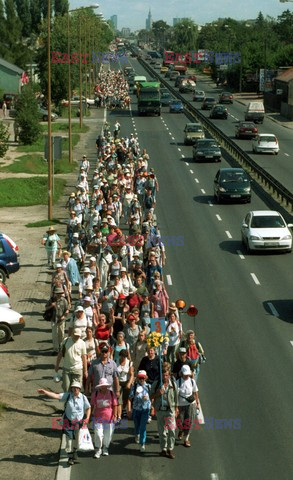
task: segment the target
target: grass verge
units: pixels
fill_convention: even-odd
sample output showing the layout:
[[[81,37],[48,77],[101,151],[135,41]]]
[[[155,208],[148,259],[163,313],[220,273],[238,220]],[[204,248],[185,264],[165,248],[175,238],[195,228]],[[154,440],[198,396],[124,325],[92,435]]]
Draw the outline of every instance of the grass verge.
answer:
[[[2,168],[0,166],[0,171],[6,172],[17,173],[48,174],[48,165],[42,156],[38,155],[23,155],[14,161],[14,163]],[[70,173],[74,171],[77,167],[77,162],[73,162],[72,164],[69,164],[68,159],[68,154],[64,154],[62,159],[55,162],[54,168],[55,174],[61,174]]]
[[[45,135],[41,135],[36,142],[31,145],[21,145],[16,148],[17,153],[18,152],[31,153],[40,152],[44,152],[45,139]],[[80,139],[80,135],[73,133],[72,138],[72,146],[75,147],[77,143],[78,143]],[[62,143],[62,149],[63,151],[68,150],[68,140],[69,139],[65,138]]]
[[[68,132],[68,123],[63,122],[61,123],[52,123],[52,132],[62,131]],[[75,133],[84,133],[88,132],[89,128],[88,126],[84,125],[83,125],[81,129],[79,123],[72,123],[72,132]],[[44,124],[41,125],[43,133],[46,133],[48,129],[47,125],[42,125]]]
[[[36,205],[46,205],[48,202],[48,186],[47,177],[33,177],[31,178],[9,178],[0,180],[0,206],[3,207],[29,206]],[[66,180],[55,178],[55,189],[53,199],[53,203],[57,202],[62,195],[66,184]]]
[[[48,220],[44,220],[38,221],[31,223],[26,224],[25,226],[28,228],[46,227],[53,225],[60,224],[61,222],[57,219],[52,219],[52,221]]]

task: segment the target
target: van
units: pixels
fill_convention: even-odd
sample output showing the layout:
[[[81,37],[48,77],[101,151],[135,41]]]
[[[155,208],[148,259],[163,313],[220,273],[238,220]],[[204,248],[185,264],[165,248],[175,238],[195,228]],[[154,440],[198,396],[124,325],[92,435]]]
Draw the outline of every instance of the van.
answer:
[[[0,280],[3,284],[11,273],[18,271],[20,267],[19,260],[19,251],[18,247],[15,243],[9,236],[5,234],[0,232]]]
[[[255,102],[250,102],[247,107],[245,114],[245,121],[252,121],[255,123],[263,123],[264,117],[265,112],[263,103],[259,101],[253,101]]]

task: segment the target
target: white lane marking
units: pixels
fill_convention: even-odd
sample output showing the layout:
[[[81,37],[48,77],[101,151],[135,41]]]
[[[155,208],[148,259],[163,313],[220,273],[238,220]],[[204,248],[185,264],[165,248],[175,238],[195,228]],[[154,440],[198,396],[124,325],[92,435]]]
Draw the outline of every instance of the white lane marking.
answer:
[[[193,170],[190,169],[190,173],[193,174],[194,173]]]
[[[290,341],[290,342],[293,348],[293,341]]]
[[[201,191],[203,194],[207,194],[206,193],[204,189],[201,189]]]
[[[174,136],[173,138],[172,136],[172,140],[175,140]]]
[[[216,214],[216,218],[220,221],[222,221],[222,220],[219,214]]]
[[[166,127],[167,130],[170,130],[168,129],[170,128]]]
[[[232,236],[230,232],[229,231],[225,231],[225,232],[228,237],[228,238],[232,238]]]
[[[245,259],[245,258],[241,251],[239,250],[237,250],[237,253],[241,259]]]
[[[211,473],[211,480],[219,480],[219,477],[217,473]]]
[[[107,116],[107,108],[104,108],[104,124],[106,122]]]
[[[258,279],[254,273],[250,273],[251,276],[256,284],[256,285],[260,285],[260,283]]]
[[[213,204],[209,199],[208,203],[210,207],[211,206],[212,208]]]
[[[194,179],[196,183],[199,183],[199,180],[196,178]]]
[[[68,455],[67,455],[65,450],[66,444],[66,437],[64,433],[62,436],[62,440],[60,452],[59,462],[57,471],[56,480],[70,480],[71,472],[71,466],[68,467],[67,460],[68,462]]]
[[[182,149],[178,148],[178,151],[181,152],[181,150]]]
[[[185,155],[183,154],[180,156],[183,158],[185,158]]]
[[[284,155],[289,156],[291,156],[287,153],[284,153]]]
[[[274,316],[279,317],[279,313],[278,312],[274,306],[271,302],[268,302],[267,304],[269,307],[271,311]]]
[[[171,137],[172,133],[170,132],[168,132]]]
[[[189,163],[187,162],[185,162],[188,167],[189,165]]]
[[[172,282],[171,275],[166,275],[168,285],[172,285]]]

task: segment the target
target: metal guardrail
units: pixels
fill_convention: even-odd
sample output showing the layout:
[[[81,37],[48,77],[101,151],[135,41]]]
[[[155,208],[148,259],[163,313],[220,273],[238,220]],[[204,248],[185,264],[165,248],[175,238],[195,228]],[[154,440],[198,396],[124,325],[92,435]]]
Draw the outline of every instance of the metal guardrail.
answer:
[[[175,97],[181,100],[186,110],[191,116],[196,118],[213,137],[218,141],[222,148],[246,169],[249,173],[253,173],[256,177],[258,182],[265,186],[273,194],[274,194],[278,203],[287,208],[291,214],[293,211],[293,194],[288,190],[284,186],[261,167],[230,138],[226,135],[179,93],[172,87],[153,69],[141,58],[138,59],[142,65],[151,75],[156,77],[160,82],[168,88]]]

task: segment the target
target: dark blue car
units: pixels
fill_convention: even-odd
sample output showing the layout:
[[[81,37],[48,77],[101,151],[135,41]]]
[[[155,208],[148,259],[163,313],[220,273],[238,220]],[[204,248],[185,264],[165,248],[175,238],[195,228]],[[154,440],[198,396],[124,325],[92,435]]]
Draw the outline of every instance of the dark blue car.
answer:
[[[18,247],[12,239],[5,234],[0,232],[0,281],[5,282],[6,278],[8,278],[10,274],[18,271],[20,267],[19,260],[19,256]]]
[[[173,100],[170,104],[169,108],[169,112],[172,113],[183,113],[184,109],[182,102],[179,100]]]

